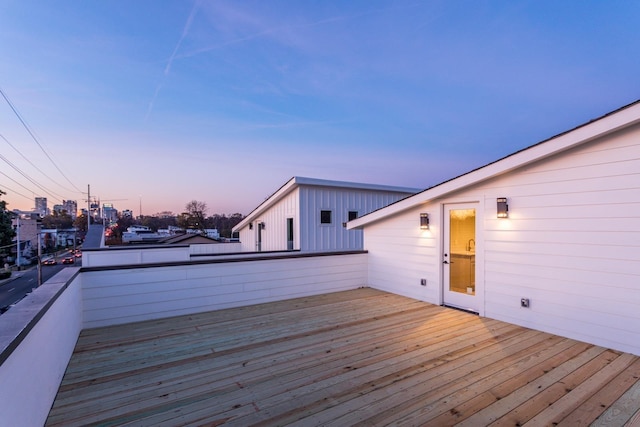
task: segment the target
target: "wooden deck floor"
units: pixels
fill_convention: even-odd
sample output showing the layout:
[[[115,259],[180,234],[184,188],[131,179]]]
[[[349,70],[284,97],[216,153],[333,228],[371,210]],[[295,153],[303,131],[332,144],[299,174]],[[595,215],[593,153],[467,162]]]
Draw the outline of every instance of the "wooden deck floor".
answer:
[[[489,425],[633,425],[640,422],[640,358],[630,355],[370,289],[351,291],[228,310],[84,331],[81,335],[46,425],[218,426],[281,425],[313,426],[446,425],[484,426]]]

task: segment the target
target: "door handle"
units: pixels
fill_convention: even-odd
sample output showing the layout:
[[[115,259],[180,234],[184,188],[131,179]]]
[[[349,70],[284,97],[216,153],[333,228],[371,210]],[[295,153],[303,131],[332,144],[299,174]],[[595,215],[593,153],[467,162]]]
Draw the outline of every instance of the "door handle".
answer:
[[[450,263],[446,260],[442,262],[444,263],[442,264],[448,264]]]

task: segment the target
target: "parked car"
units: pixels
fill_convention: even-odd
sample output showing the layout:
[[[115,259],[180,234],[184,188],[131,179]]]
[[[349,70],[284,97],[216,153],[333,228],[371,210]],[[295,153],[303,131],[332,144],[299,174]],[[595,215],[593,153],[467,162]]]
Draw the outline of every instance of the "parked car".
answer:
[[[57,265],[57,262],[55,258],[50,258],[42,261],[42,265]]]
[[[70,257],[66,257],[62,260],[62,264],[74,264],[75,260],[75,258],[71,256]]]

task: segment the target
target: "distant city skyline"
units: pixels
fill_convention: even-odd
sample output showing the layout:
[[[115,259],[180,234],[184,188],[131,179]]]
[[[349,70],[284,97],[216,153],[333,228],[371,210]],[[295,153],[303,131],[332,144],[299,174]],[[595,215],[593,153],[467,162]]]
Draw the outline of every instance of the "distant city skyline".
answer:
[[[35,197],[46,197],[50,208],[74,199],[79,210],[87,207],[87,186],[91,185],[91,197],[138,214],[181,213],[191,199],[206,202],[210,214],[247,214],[293,176],[421,188],[427,188],[601,116],[640,98],[638,20],[640,16],[639,2],[516,1],[460,2],[325,1],[314,3],[290,1],[139,1],[85,2],[78,0],[50,2],[0,0],[0,91],[0,187],[10,210],[33,210]]]

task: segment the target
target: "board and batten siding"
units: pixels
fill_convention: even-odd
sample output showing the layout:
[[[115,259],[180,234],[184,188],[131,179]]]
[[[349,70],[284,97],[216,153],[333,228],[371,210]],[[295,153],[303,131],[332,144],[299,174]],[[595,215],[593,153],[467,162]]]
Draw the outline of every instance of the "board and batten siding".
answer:
[[[362,230],[349,230],[342,226],[348,221],[348,211],[357,211],[359,217],[406,197],[407,193],[333,187],[311,186],[301,186],[299,190],[300,194],[300,207],[302,214],[300,219],[301,251],[310,251],[358,250],[363,248],[363,235]],[[332,211],[330,224],[320,224],[320,214],[322,210]]]
[[[439,304],[442,300],[442,214],[444,204],[459,201],[479,201],[482,238],[477,244],[477,268],[483,279],[477,285],[484,299],[480,315],[640,355],[640,190],[640,126],[636,125],[497,177],[369,225],[365,228],[365,249],[369,251],[369,286]],[[496,197],[508,197],[509,219],[496,219]],[[429,212],[431,221],[429,232],[420,232],[418,224],[419,212]],[[530,308],[520,308],[520,298],[530,299]],[[428,278],[427,287],[420,287],[420,278]]]
[[[296,250],[300,249],[299,217],[300,216],[299,205],[299,189],[296,188],[260,215],[257,219],[253,221],[253,230],[246,226],[241,229],[239,235],[242,252],[252,252],[257,251],[257,244],[258,232],[257,223],[264,222],[265,228],[261,230],[262,236],[261,251],[283,251],[288,250],[287,239],[287,218],[293,218],[294,238],[293,249]]]
[[[343,254],[254,260],[137,268],[127,268],[82,272],[82,302],[84,328],[90,328],[202,312],[359,288],[366,285],[366,253]]]

